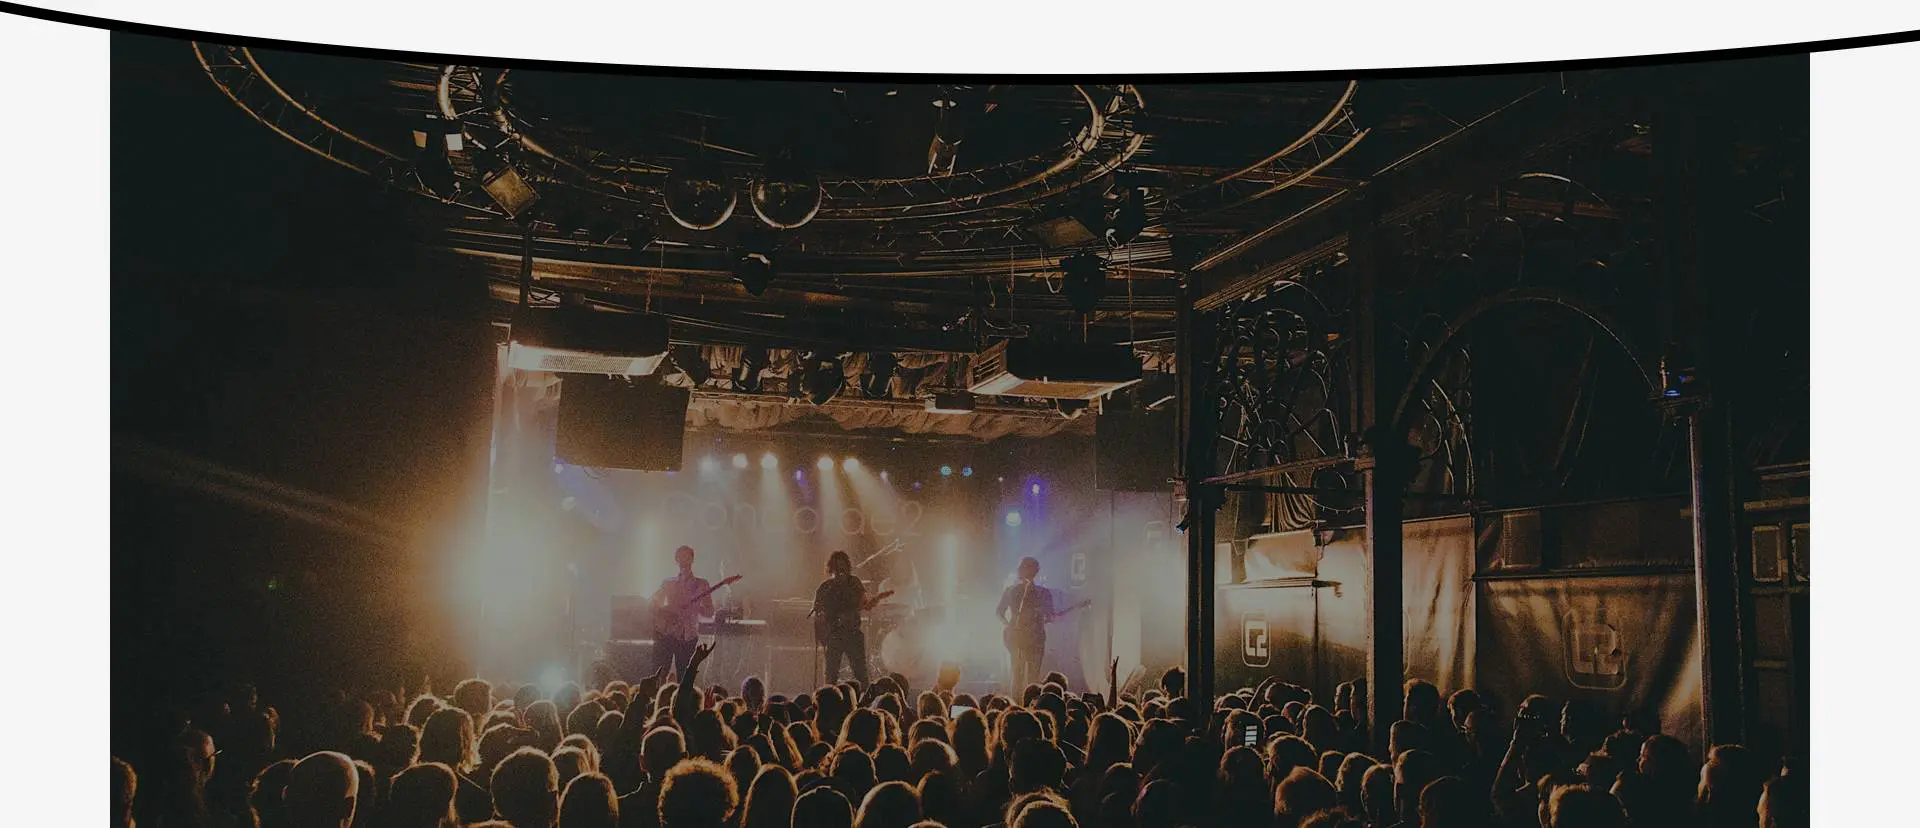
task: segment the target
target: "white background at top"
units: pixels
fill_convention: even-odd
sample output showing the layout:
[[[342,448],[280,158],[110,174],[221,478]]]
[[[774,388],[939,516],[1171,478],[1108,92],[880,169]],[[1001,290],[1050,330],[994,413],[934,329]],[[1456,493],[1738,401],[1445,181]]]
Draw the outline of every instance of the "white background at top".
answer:
[[[1909,0],[1786,2],[1707,0],[1595,0],[1567,3],[1544,0],[1242,0],[839,0],[831,3],[800,0],[601,0],[324,0],[320,2],[262,2],[258,0],[27,0],[29,6],[183,29],[316,43],[484,56],[686,67],[904,72],[1033,73],[1174,73],[1427,67],[1632,56],[1792,43],[1920,29],[1920,3]]]
[[[0,684],[0,708],[14,712],[11,736],[27,749],[0,753],[0,775],[32,781],[32,793],[13,797],[9,812],[18,824],[72,824],[101,810],[97,774],[108,744],[108,670],[111,642],[110,555],[142,555],[139,538],[111,538],[110,476],[109,71],[108,32],[0,15],[0,149],[6,193],[0,205],[0,349],[10,369],[0,411],[0,636],[10,680]],[[1591,10],[1541,2],[1522,14],[1474,19],[1456,3],[1407,15],[1384,3],[1344,7],[1346,25],[1308,25],[1303,10],[1273,5],[1292,25],[1240,21],[1183,0],[1168,0],[1152,12],[1111,11],[1073,37],[1041,21],[1081,12],[1032,2],[1019,14],[904,0],[845,18],[924,32],[923,38],[878,37],[851,24],[831,37],[865,46],[833,47],[819,33],[821,7],[797,4],[781,13],[816,23],[769,50],[736,25],[669,23],[693,7],[661,11],[653,24],[636,24],[640,2],[616,26],[608,15],[564,14],[557,0],[519,4],[513,14],[488,15],[477,2],[368,3],[121,2],[72,0],[54,4],[92,13],[224,31],[471,54],[739,67],[1072,72],[1385,67],[1619,55],[1799,41],[1919,27],[1920,3],[1717,6],[1704,13],[1679,0],[1595,4]],[[1812,62],[1812,414],[1821,566],[1812,641],[1815,825],[1881,824],[1909,796],[1911,764],[1899,725],[1912,719],[1915,662],[1908,656],[1920,583],[1913,504],[1920,479],[1920,340],[1920,253],[1912,242],[1920,233],[1919,105],[1920,43],[1816,54]],[[708,12],[741,20],[752,16],[734,1]],[[999,34],[949,34],[960,18]],[[1382,28],[1353,22],[1357,17],[1391,22]],[[164,210],[166,194],[141,194]]]

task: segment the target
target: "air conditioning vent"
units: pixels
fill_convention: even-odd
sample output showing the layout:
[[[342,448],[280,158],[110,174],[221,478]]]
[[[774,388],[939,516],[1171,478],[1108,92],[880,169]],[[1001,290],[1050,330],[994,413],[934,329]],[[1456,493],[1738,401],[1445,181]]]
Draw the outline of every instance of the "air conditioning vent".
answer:
[[[1078,400],[1093,400],[1140,381],[1143,376],[1142,361],[1127,347],[1068,343],[1044,343],[1025,339],[1001,341],[973,358],[970,391],[978,395],[1027,397]]]

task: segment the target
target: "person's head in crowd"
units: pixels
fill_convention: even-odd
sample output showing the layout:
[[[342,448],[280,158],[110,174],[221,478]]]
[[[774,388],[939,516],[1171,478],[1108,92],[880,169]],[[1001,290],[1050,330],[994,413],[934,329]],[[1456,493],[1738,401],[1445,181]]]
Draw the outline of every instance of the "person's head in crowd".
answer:
[[[1241,812],[1245,810],[1262,810],[1268,806],[1268,790],[1263,766],[1259,753],[1252,748],[1241,745],[1228,750],[1221,756],[1217,777],[1223,807],[1230,812]]]
[[[875,786],[864,797],[855,818],[856,828],[907,828],[921,819],[920,805],[916,791],[904,782],[886,782]]]
[[[619,821],[618,813],[619,803],[611,779],[595,772],[576,777],[565,785],[559,811],[558,828],[617,828]]]
[[[1557,787],[1549,802],[1549,822],[1542,828],[1622,828],[1626,825],[1625,816],[1618,802],[1611,796],[1582,784]]]
[[[194,791],[203,791],[215,773],[218,755],[213,738],[205,732],[197,729],[189,729],[182,733],[176,742],[176,755],[180,761],[180,768]]]
[[[937,738],[928,737],[915,742],[909,754],[910,768],[909,773],[913,779],[919,779],[932,772],[952,772],[957,764],[957,756],[949,745]],[[938,723],[922,722],[918,724],[932,724],[938,730]]]
[[[564,732],[568,735],[582,734],[591,736],[601,716],[605,711],[595,702],[589,702],[583,701],[572,708],[566,717],[564,724]]]
[[[586,752],[575,746],[569,745],[554,751],[550,756],[555,767],[558,784],[563,788],[576,777],[596,771]]]
[[[790,824],[798,792],[792,775],[784,768],[777,765],[768,765],[761,768],[748,786],[741,807],[741,818],[739,828],[786,828]]]
[[[916,789],[921,805],[923,817],[946,824],[953,824],[961,818],[966,806],[960,781],[953,772],[936,771],[920,777]]]
[[[731,777],[724,768],[708,760],[694,758],[680,762],[667,774],[661,790],[658,812],[661,828],[726,828],[739,802],[738,792]]]
[[[1588,754],[1577,769],[1584,782],[1597,791],[1608,791],[1623,769],[1621,762],[1604,751]]]
[[[1391,724],[1389,732],[1389,754],[1396,756],[1411,750],[1429,750],[1431,743],[1428,729],[1419,723],[1408,720],[1402,720]]]
[[[378,744],[370,760],[385,779],[418,761],[419,743],[419,731],[403,722],[381,726]]]
[[[1331,809],[1321,811],[1309,816],[1299,824],[1299,828],[1366,828],[1365,824],[1357,817],[1343,809]]]
[[[548,828],[553,825],[557,814],[559,790],[556,770],[550,758],[536,748],[523,746],[504,758],[492,771],[490,785],[496,816],[513,824],[518,828]]]
[[[1113,764],[1131,761],[1131,751],[1132,733],[1125,719],[1108,711],[1095,716],[1092,721],[1086,747],[1084,768],[1087,772],[1100,773]]]
[[[379,800],[378,773],[369,762],[356,759],[351,762],[357,777],[355,813],[352,824],[355,828],[365,828],[370,825]]]
[[[1041,791],[1018,796],[1008,804],[1003,822],[1009,828],[1065,828],[1076,825],[1071,815],[1069,803],[1053,792]]]
[[[1697,766],[1693,765],[1685,745],[1673,737],[1664,735],[1655,735],[1648,738],[1642,743],[1636,769],[1657,787],[1669,793],[1684,792],[1689,799],[1693,798],[1698,783]]]
[[[738,748],[728,754],[725,766],[736,784],[736,790],[746,791],[760,770],[761,763],[758,756],[752,749]]]
[[[911,782],[918,777],[913,776],[910,759],[907,752],[896,744],[883,744],[873,754],[877,782],[896,781]]]
[[[653,729],[646,734],[642,743],[642,765],[647,774],[656,779],[662,779],[674,765],[681,761],[685,755],[685,744],[679,731],[669,727],[660,727]]]
[[[1057,790],[1063,787],[1067,768],[1066,757],[1057,745],[1044,739],[1033,738],[1023,740],[1013,746],[1009,769],[1008,786],[1010,792],[1017,795],[1051,789]]]
[[[405,716],[406,723],[417,728],[424,728],[428,717],[444,706],[438,698],[429,694],[424,694],[417,697],[409,704]]]
[[[1757,828],[1806,828],[1810,823],[1810,804],[1807,778],[1804,773],[1790,772],[1770,779],[1764,785],[1756,810]]]
[[[422,763],[406,768],[392,778],[385,814],[390,828],[453,828],[459,823],[454,804],[458,781],[453,771],[442,763]]]
[[[1671,807],[1673,800],[1661,798],[1650,779],[1631,769],[1618,775],[1608,791],[1620,805],[1629,825],[1641,827],[1672,825],[1678,814]]]
[[[491,684],[483,679],[473,678],[459,682],[454,689],[451,700],[454,706],[466,712],[476,722],[483,720],[486,714],[492,710],[494,702]]]
[[[1308,705],[1302,712],[1300,735],[1319,753],[1339,749],[1341,740],[1338,727],[1330,711],[1318,705]]]
[[[1419,828],[1478,828],[1487,824],[1490,816],[1487,805],[1487,793],[1474,787],[1459,777],[1448,776],[1437,779],[1425,786],[1419,794]]]
[[[848,746],[834,752],[831,759],[830,776],[835,787],[845,794],[850,803],[860,801],[877,781],[870,755],[855,746]]]
[[[877,749],[881,739],[882,729],[881,721],[877,712],[869,708],[862,708],[852,712],[845,718],[837,744],[841,746],[853,744],[870,754]]]
[[[533,740],[531,731],[518,728],[508,724],[496,724],[481,736],[477,749],[478,761],[475,772],[480,776],[489,776],[495,767],[508,756],[520,748],[530,746]]]
[[[295,828],[345,828],[353,823],[360,778],[350,758],[339,752],[323,751],[311,754],[297,762],[289,771],[283,795],[286,824]]]
[[[1363,753],[1353,752],[1344,756],[1332,780],[1335,785],[1341,807],[1350,812],[1357,814],[1364,812],[1362,799],[1364,774],[1376,764],[1370,757]]]
[[[133,824],[133,803],[137,789],[137,777],[130,765],[117,757],[112,757],[112,804],[113,824],[119,828],[130,828]]]
[[[1490,709],[1483,708],[1474,710],[1466,714],[1461,730],[1461,735],[1468,746],[1479,756],[1496,756],[1505,746],[1499,741],[1504,737],[1500,732],[1499,720],[1496,713]]]
[[[1163,779],[1155,779],[1141,788],[1133,806],[1133,819],[1138,828],[1179,828],[1190,803],[1186,802],[1180,788],[1176,783]]]
[[[1440,694],[1436,686],[1422,679],[1413,679],[1406,682],[1404,688],[1403,719],[1429,726],[1443,720],[1441,713],[1442,702]]]
[[[742,681],[740,695],[748,712],[759,712],[764,708],[766,700],[766,686],[763,680],[756,676],[749,676]]]
[[[422,730],[418,761],[443,763],[459,773],[464,773],[473,767],[475,761],[473,723],[472,717],[460,708],[442,708],[431,714]]]
[[[1159,685],[1160,689],[1170,698],[1176,698],[1184,695],[1185,687],[1185,671],[1177,667],[1173,667],[1164,672],[1160,678]]]
[[[249,784],[247,803],[258,823],[258,828],[283,828],[286,824],[285,816],[286,806],[284,795],[287,781],[296,762],[291,759],[283,759],[269,765],[258,773]]]
[[[1730,826],[1751,826],[1757,821],[1757,807],[1767,774],[1759,768],[1758,761],[1746,747],[1737,745],[1721,745],[1713,748],[1701,769],[1697,797],[1698,815],[1704,823],[1715,828]]]
[[[792,814],[792,828],[854,828],[854,812],[849,800],[840,792],[829,786],[823,785],[806,790],[797,797]]]
[[[1621,771],[1636,770],[1639,753],[1646,737],[1638,731],[1621,729],[1606,737],[1600,750],[1619,762]]]
[[[1447,704],[1449,719],[1456,729],[1465,730],[1467,719],[1472,713],[1486,709],[1486,703],[1477,691],[1470,689],[1462,689],[1456,691],[1448,697]]]
[[[1315,770],[1324,778],[1331,782],[1336,780],[1340,766],[1346,755],[1337,750],[1327,750],[1320,754]]]
[[[1266,764],[1270,782],[1276,786],[1296,768],[1311,768],[1317,766],[1317,756],[1308,742],[1298,736],[1284,735],[1268,741],[1265,752]]]
[[[539,700],[539,689],[536,685],[529,683],[518,686],[511,695],[512,703],[512,710],[518,713],[523,713],[534,703]]]
[[[1441,776],[1441,763],[1435,755],[1423,750],[1409,750],[1398,755],[1394,764],[1395,798],[1397,812],[1403,822],[1418,823],[1419,794],[1425,786]]]
[[[1375,764],[1363,774],[1361,782],[1361,812],[1370,826],[1391,826],[1398,821],[1395,793],[1395,773],[1393,765]]]
[[[621,710],[613,710],[602,714],[593,728],[590,738],[603,754],[609,752],[618,741],[624,730],[625,716]],[[528,734],[529,745],[537,746],[534,736],[529,729]]]
[[[1275,788],[1273,805],[1275,824],[1281,828],[1292,828],[1313,813],[1337,806],[1337,795],[1331,783],[1309,767],[1297,767]]]
[[[1578,700],[1568,700],[1561,708],[1559,731],[1560,739],[1579,756],[1598,749],[1607,732],[1602,719],[1590,705]]]

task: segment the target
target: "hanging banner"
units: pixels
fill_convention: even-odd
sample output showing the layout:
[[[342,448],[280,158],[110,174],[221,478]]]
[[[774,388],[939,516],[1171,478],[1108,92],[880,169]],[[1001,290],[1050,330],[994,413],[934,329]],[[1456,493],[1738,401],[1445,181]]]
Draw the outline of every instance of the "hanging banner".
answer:
[[[1535,577],[1481,581],[1478,587],[1478,633],[1483,644],[1477,651],[1477,689],[1494,695],[1498,704],[1509,711],[1531,692],[1559,700],[1579,700],[1614,718],[1631,711],[1657,714],[1663,731],[1697,748],[1701,743],[1700,657],[1695,634],[1695,592],[1688,573],[1581,577]]]

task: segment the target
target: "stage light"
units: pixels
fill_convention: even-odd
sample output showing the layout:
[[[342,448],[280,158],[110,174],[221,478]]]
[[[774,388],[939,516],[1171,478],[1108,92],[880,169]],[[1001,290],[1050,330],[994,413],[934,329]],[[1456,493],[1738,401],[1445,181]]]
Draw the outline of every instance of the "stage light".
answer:
[[[965,466],[967,467],[963,467],[961,473],[963,477],[971,477],[973,473],[973,469],[969,466]]]
[[[698,345],[677,345],[670,350],[671,357],[675,365],[693,386],[698,387],[709,381],[712,376],[712,366]]]
[[[842,356],[836,353],[808,352],[803,361],[801,376],[801,389],[812,404],[818,406],[826,404],[836,396],[846,381]]]
[[[695,158],[684,162],[669,173],[665,186],[664,198],[670,218],[688,230],[702,231],[715,229],[727,221],[735,211],[737,192],[730,175],[718,162],[705,158]]]
[[[1061,260],[1060,265],[1064,273],[1063,289],[1071,306],[1081,314],[1091,314],[1104,296],[1106,275],[1103,261],[1091,253],[1079,253]]]
[[[889,397],[890,386],[898,365],[897,360],[891,352],[875,352],[869,355],[865,372],[862,376],[860,383],[862,392],[866,397],[876,399]]]
[[[942,477],[950,477],[953,471],[951,466],[947,465],[944,465],[939,468],[939,472]]]
[[[847,457],[842,464],[842,469],[848,472],[852,472],[856,470],[860,467],[860,463],[858,459],[853,457]]]
[[[510,165],[505,165],[481,180],[481,187],[510,218],[518,218],[538,202],[540,195],[517,169]]]
[[[778,459],[773,453],[769,452],[760,457],[760,465],[762,469],[775,469],[778,465]],[[795,474],[800,474],[797,470]]]
[[[1148,222],[1145,203],[1146,199],[1146,191],[1142,188],[1131,188],[1124,194],[1106,234],[1108,243],[1113,246],[1123,246],[1131,242],[1143,232]]]
[[[739,363],[734,370],[731,378],[735,390],[746,393],[758,393],[761,386],[761,375],[769,365],[769,355],[766,348],[758,346],[751,346],[744,349]]]
[[[823,456],[818,459],[816,467],[823,471],[830,471],[835,466],[830,457]]]
[[[800,469],[795,469],[793,475],[796,482],[804,482],[804,472]]]
[[[1011,510],[1006,514],[1005,521],[1006,525],[1010,527],[1019,527],[1023,521],[1021,513],[1017,510]]]
[[[773,260],[766,252],[746,252],[738,255],[734,263],[732,274],[752,296],[762,296],[770,286],[775,276]]]
[[[702,458],[700,462],[700,467],[703,472],[712,472],[718,470],[719,466],[719,462],[717,458],[711,455]]]
[[[539,685],[544,697],[550,698],[559,692],[566,683],[567,679],[567,674],[564,668],[556,665],[548,668],[541,674]]]
[[[743,453],[736,453],[733,457],[732,462],[734,467],[738,469],[744,469],[748,467],[748,457]]]
[[[1038,496],[1041,492],[1041,488],[1040,484],[1036,483],[1031,485],[1030,490],[1031,494]]]
[[[882,470],[879,475],[880,479],[884,482],[890,482],[890,476],[889,472]]]

